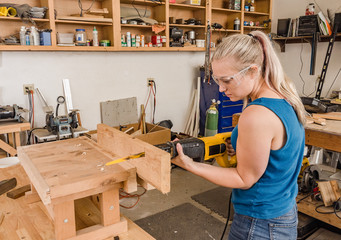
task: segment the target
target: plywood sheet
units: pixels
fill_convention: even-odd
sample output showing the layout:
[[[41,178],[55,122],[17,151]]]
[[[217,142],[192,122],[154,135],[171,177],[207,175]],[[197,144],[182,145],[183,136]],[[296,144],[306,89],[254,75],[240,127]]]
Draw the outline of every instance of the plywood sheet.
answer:
[[[138,139],[134,139],[130,136],[118,130],[103,124],[99,124],[97,127],[97,140],[99,145],[109,151],[119,156],[124,157],[141,152],[145,152],[145,157],[136,159],[129,160],[129,163],[136,167],[138,176],[152,185],[163,193],[166,193],[170,191],[170,173],[171,169],[170,154],[149,144]]]
[[[101,123],[108,125],[112,127],[127,124],[131,124],[137,122],[138,118],[137,113],[137,102],[136,97],[131,97],[133,98],[129,98],[109,101],[103,102],[100,103],[101,111]]]
[[[106,162],[114,160],[116,155],[107,153],[93,141],[85,137],[71,139],[54,142],[32,145],[18,148],[18,156],[26,172],[29,176],[43,202],[47,205],[53,199],[77,194],[93,190],[98,191],[104,190],[113,186],[114,184],[122,182],[128,179],[131,173],[126,168],[119,165],[107,166],[103,166]]]

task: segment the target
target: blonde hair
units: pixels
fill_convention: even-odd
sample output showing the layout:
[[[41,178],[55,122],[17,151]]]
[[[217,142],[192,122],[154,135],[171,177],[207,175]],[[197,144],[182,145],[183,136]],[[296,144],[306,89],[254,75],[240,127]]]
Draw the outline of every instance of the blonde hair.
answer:
[[[281,64],[276,54],[268,37],[262,31],[252,31],[249,35],[237,34],[232,35],[226,38],[219,44],[212,57],[212,62],[216,60],[221,60],[227,57],[231,57],[238,63],[241,65],[239,70],[254,64],[261,66],[260,73],[268,86],[286,99],[293,107],[300,122],[305,125],[307,113],[292,81],[285,74]],[[244,98],[244,104],[247,104],[248,99]]]

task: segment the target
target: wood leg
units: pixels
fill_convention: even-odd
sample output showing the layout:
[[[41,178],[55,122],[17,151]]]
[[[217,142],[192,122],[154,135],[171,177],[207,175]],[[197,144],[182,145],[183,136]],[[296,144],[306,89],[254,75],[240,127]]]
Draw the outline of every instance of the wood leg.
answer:
[[[53,205],[54,218],[55,230],[55,234],[56,240],[60,240],[69,238],[74,237],[76,236],[76,232],[75,215],[74,201],[72,199],[71,201],[67,201],[59,204]]]
[[[16,150],[20,145],[21,147],[20,136],[20,132],[15,132],[14,136],[15,134],[15,146]]]
[[[109,190],[100,194],[99,198],[100,200],[101,221],[101,222],[103,226],[106,226],[111,225],[120,221],[119,200],[119,186],[116,186],[115,189]]]

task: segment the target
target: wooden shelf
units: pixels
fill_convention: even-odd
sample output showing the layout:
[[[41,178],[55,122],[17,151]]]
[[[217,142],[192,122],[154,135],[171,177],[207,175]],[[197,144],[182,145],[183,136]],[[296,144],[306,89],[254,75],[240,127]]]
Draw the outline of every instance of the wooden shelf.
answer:
[[[205,26],[203,25],[195,25],[179,24],[169,24],[170,27],[174,27],[185,28],[205,28]]]
[[[93,8],[98,9],[107,8],[108,14],[103,18],[84,17],[70,16],[79,12],[79,5],[72,3],[76,1],[40,0],[41,4],[48,7],[47,14],[47,19],[32,19],[36,22],[39,29],[51,29],[51,46],[32,46],[10,45],[0,45],[0,51],[87,51],[94,52],[135,51],[139,52],[152,51],[161,51],[196,52],[205,51],[205,48],[187,47],[170,47],[170,28],[175,27],[182,29],[184,33],[191,30],[195,31],[198,39],[205,39],[208,20],[211,24],[216,23],[220,24],[228,29],[212,29],[212,35],[211,42],[217,43],[220,39],[222,35],[237,33],[246,33],[253,29],[258,29],[267,32],[271,29],[271,24],[267,27],[243,26],[244,21],[260,22],[271,17],[271,12],[272,0],[258,0],[256,7],[257,12],[244,12],[245,1],[241,0],[241,10],[226,9],[225,0],[202,0],[200,5],[195,5],[180,3],[170,3],[170,0],[162,0],[158,2],[151,0],[98,0],[94,2]],[[165,24],[166,28],[161,34],[166,38],[166,42],[163,47],[121,47],[121,37],[128,32],[137,35],[145,35],[148,42],[152,35],[156,35],[152,31],[152,25],[121,24],[121,15],[120,8],[123,6],[132,8],[133,6],[150,11],[150,18]],[[78,28],[84,28],[87,34],[87,40],[91,41],[93,28],[95,25],[98,32],[99,40],[110,40],[112,46],[108,47],[78,46],[57,46],[57,32],[62,33],[68,33],[73,32]],[[30,27],[33,23],[23,22],[19,17],[0,17],[0,37],[5,38],[11,35],[18,34],[22,25]],[[201,21],[202,25],[170,24],[169,17],[186,20],[194,18]],[[239,18],[241,22],[241,30],[232,30],[235,18]],[[22,0],[12,0],[13,4],[30,3],[30,1]],[[57,19],[53,18],[55,9],[58,13]],[[176,2],[184,2],[184,0],[179,0]]]
[[[71,24],[88,25],[108,26],[112,26],[114,24],[109,22],[91,21],[82,21],[66,20],[55,20],[55,23],[60,24]]]
[[[205,9],[205,6],[198,5],[182,4],[174,3],[170,3],[169,6],[175,8],[176,8],[193,9],[191,10],[195,9]]]
[[[269,13],[258,12],[254,12],[246,11],[245,10],[244,15],[250,15],[265,16],[269,16]]]
[[[227,29],[212,29],[213,32],[227,32],[236,33],[240,33],[241,31],[241,30]]]
[[[159,52],[161,51],[168,52],[172,52],[176,51],[181,52],[201,52],[205,51],[205,48],[191,47],[112,47],[114,46],[106,47],[81,46],[31,46],[11,45],[0,45],[0,51],[77,51],[100,52],[129,52],[133,51],[144,52],[151,52],[155,51]]]
[[[151,30],[152,26],[150,25],[142,25],[128,24],[121,24],[121,28],[129,27],[130,28],[150,28]]]
[[[285,46],[286,44],[303,43],[311,43],[312,41],[312,36],[300,36],[296,37],[276,37],[271,39],[279,45],[281,49],[281,52],[285,52]],[[329,41],[331,37],[332,36],[320,35],[319,40],[319,42],[329,42]],[[341,41],[341,33],[340,33],[338,34],[337,35],[335,41]]]
[[[162,0],[161,1],[161,2],[162,3],[148,0],[121,0],[121,3],[128,4],[141,5],[154,6],[161,5],[165,5],[165,2]]]
[[[241,11],[239,10],[235,10],[223,8],[218,8],[212,7],[212,11],[217,11],[231,13],[241,13]]]
[[[7,21],[24,21],[21,18],[17,17],[10,17],[0,16],[0,21],[4,20]],[[48,19],[32,18],[33,21],[38,22],[49,22],[49,19]]]
[[[268,29],[269,29],[269,27],[255,26],[244,26],[244,29],[265,29],[263,30]]]

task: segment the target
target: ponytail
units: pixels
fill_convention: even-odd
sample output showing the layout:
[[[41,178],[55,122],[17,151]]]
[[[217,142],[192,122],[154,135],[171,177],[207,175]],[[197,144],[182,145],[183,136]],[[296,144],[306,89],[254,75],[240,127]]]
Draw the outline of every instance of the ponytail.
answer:
[[[256,64],[261,67],[261,73],[263,78],[268,86],[280,95],[291,104],[295,111],[300,122],[304,125],[306,121],[307,112],[306,112],[303,104],[297,92],[293,83],[285,74],[279,59],[276,54],[268,37],[262,31],[252,31],[249,35],[237,34],[225,38],[217,48],[212,57],[212,61],[221,59],[227,57],[232,57],[241,64],[243,68],[244,68],[252,64]],[[248,101],[244,98],[244,106]]]

